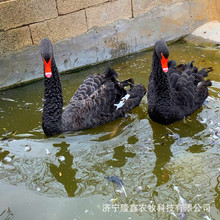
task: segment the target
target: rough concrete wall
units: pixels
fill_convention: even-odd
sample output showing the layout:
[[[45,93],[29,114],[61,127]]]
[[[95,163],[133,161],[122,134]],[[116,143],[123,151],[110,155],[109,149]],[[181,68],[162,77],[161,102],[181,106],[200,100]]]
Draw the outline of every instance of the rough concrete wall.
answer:
[[[43,37],[49,37],[55,45],[58,66],[61,71],[65,71],[71,69],[112,59],[145,49],[152,45],[159,39],[172,40],[187,34],[202,24],[210,20],[215,20],[220,18],[220,0],[110,0],[50,0],[46,1],[42,0],[7,0],[0,3],[0,88],[4,88],[13,84],[17,84],[41,77],[42,62],[40,58],[38,45]]]
[[[150,12],[151,9],[158,6],[163,5],[170,5],[176,2],[183,2],[188,0],[134,0],[132,1],[133,9],[133,15],[135,16],[144,14]]]
[[[54,0],[46,0],[48,1],[42,0],[17,0],[15,1],[10,1],[4,2],[0,4],[0,29],[6,31],[6,30],[30,24],[35,22],[39,22],[45,20],[53,18],[58,16],[56,8],[56,5]]]
[[[216,19],[220,21],[220,0],[216,0],[216,4],[217,10],[216,8],[217,12],[217,16]]]
[[[66,16],[60,16],[54,19],[45,21],[38,23],[30,25],[30,28],[32,36],[33,42],[35,45],[39,45],[41,40],[45,36],[49,38],[54,42],[61,40],[70,38],[81,34],[87,32],[87,26],[85,16],[85,12],[82,10],[77,12],[65,15]]]

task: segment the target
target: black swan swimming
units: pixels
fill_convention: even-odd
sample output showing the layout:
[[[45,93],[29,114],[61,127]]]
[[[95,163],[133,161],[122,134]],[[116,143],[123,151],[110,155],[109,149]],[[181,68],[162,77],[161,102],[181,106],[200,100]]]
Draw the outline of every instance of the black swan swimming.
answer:
[[[202,69],[199,72],[197,67],[193,66],[193,61],[187,64],[181,64],[176,67],[176,62],[172,60],[168,62],[169,53],[169,49],[164,41],[158,41],[155,45],[153,53],[153,58],[152,71],[149,78],[148,93],[147,95],[148,99],[148,111],[149,115],[152,120],[161,124],[167,125],[175,122],[184,118],[185,117],[191,115],[195,111],[201,107],[208,95],[208,89],[207,87],[212,85],[210,80],[205,80],[204,77],[208,76],[208,73],[213,70],[211,67]]]
[[[130,79],[120,82],[117,79],[118,75],[114,70],[109,68],[102,74],[88,76],[73,96],[70,101],[64,112],[63,111],[63,103],[62,88],[60,80],[59,72],[56,65],[53,53],[53,48],[50,40],[45,38],[41,42],[41,54],[44,64],[44,101],[42,121],[42,127],[46,136],[52,136],[64,132],[74,131],[87,129],[95,127],[124,116],[126,112],[128,112],[140,104],[141,99],[145,95],[146,91],[145,87],[142,84],[134,86],[134,81]],[[129,91],[125,90],[124,86],[130,86]]]

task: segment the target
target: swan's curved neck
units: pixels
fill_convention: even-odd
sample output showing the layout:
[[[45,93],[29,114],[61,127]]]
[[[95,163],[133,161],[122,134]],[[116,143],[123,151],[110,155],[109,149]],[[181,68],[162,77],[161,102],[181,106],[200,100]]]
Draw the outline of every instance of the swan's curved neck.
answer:
[[[52,56],[51,62],[52,76],[53,77],[49,78],[44,77],[44,104],[43,108],[42,125],[44,131],[47,136],[52,136],[56,134],[58,134],[62,132],[61,126],[62,116],[63,101],[62,92],[62,88],[61,84],[58,70],[56,66],[55,60]]]
[[[154,50],[153,61],[152,69],[154,82],[156,90],[157,96],[158,97],[161,99],[165,98],[168,100],[166,101],[171,101],[171,88],[169,80],[167,74],[163,72],[161,64],[161,61],[157,55],[155,51]]]

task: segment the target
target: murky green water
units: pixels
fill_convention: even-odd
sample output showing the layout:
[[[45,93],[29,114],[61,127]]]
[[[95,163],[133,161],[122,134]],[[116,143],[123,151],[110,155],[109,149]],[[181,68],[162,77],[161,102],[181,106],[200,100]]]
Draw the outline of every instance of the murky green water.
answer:
[[[202,108],[187,119],[168,126],[159,125],[151,121],[147,113],[147,100],[145,96],[141,105],[132,111],[127,118],[123,118],[94,129],[62,135],[46,139],[41,128],[43,85],[42,81],[14,89],[0,92],[0,212],[0,219],[52,219],[176,219],[169,211],[176,213],[176,207],[179,203],[178,193],[174,190],[174,186],[178,186],[181,196],[191,205],[192,210],[188,209],[188,219],[204,219],[208,216],[212,219],[220,219],[220,141],[217,135],[220,128],[220,51],[216,49],[203,49],[181,42],[169,46],[171,59],[175,59],[178,63],[195,60],[198,67],[206,67],[213,66],[214,70],[210,75],[213,85],[210,89],[210,96],[207,103]],[[133,77],[137,83],[142,83],[147,86],[151,68],[152,51],[131,56],[75,73],[61,76],[65,103],[67,104],[75,91],[88,74],[101,73],[109,64],[119,72],[121,80]],[[118,176],[123,179],[127,196],[120,192],[116,185],[106,180],[105,176]],[[60,156],[64,156],[65,160],[60,162]],[[12,99],[15,101],[2,100],[2,98]],[[46,148],[51,153],[47,155]]]

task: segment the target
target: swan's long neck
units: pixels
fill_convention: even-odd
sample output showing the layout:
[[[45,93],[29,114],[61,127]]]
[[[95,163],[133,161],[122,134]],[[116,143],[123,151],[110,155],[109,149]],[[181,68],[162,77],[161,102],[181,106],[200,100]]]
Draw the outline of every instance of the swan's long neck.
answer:
[[[156,90],[156,94],[158,99],[157,101],[164,99],[165,99],[169,102],[172,100],[171,91],[172,93],[171,88],[169,80],[166,74],[167,73],[164,73],[161,66],[161,62],[157,55],[156,56],[156,52],[154,50],[153,61],[152,70],[153,74],[154,86]]]
[[[58,70],[56,66],[55,60],[52,56],[51,62],[52,76],[53,77],[49,78],[44,77],[44,88],[45,86],[44,93],[44,104],[43,108],[42,125],[44,131],[47,136],[52,136],[56,134],[58,134],[62,132],[61,126],[62,112],[63,105],[62,88],[61,84]]]

